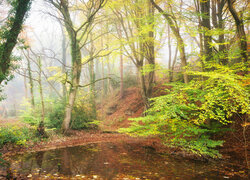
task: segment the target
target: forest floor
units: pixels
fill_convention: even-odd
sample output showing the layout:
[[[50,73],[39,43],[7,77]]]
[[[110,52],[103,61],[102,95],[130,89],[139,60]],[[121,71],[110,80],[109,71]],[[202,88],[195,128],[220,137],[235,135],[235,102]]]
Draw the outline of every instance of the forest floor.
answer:
[[[130,123],[129,118],[139,117],[143,114],[144,108],[142,100],[139,89],[140,88],[132,87],[125,90],[123,99],[120,98],[119,92],[108,98],[113,100],[111,101],[104,101],[107,102],[99,107],[99,114],[106,120],[101,123],[101,127],[103,130],[114,131],[118,130],[120,128],[124,128],[129,127]],[[224,142],[223,146],[218,149],[222,155],[222,159],[228,162],[242,166],[246,166],[246,154],[247,152],[249,157],[250,148],[249,144],[250,140],[250,134],[249,125],[246,129],[245,140],[243,134],[243,129],[241,120],[235,117],[235,123],[230,125],[230,129],[233,129],[234,131],[227,132],[223,135],[212,137],[217,140],[223,140]],[[159,83],[154,87],[153,92],[153,97],[155,97],[166,94],[165,89],[171,89],[171,87],[163,85]],[[167,150],[172,153],[174,150],[175,154],[187,158],[195,159],[200,158],[194,155],[181,151],[171,149],[173,150]],[[247,144],[245,147],[245,141],[246,140]]]
[[[25,147],[20,148],[16,146],[14,147],[6,146],[1,151],[4,155],[6,157],[16,153],[20,153],[36,151],[44,151],[59,148],[69,147],[88,144],[90,143],[113,142],[134,142],[138,143],[142,146],[152,147],[159,152],[165,152],[180,156],[191,159],[197,158],[198,157],[175,149],[168,148],[160,143],[160,139],[153,137],[145,138],[131,137],[127,135],[115,132],[120,128],[128,127],[130,123],[129,118],[132,118],[141,116],[144,110],[143,103],[140,94],[139,89],[135,87],[132,87],[125,90],[123,99],[120,98],[119,92],[115,93],[112,97],[107,97],[113,101],[105,101],[106,103],[99,106],[98,114],[103,121],[101,122],[99,130],[85,131],[70,131],[67,136],[52,134],[50,138],[37,143],[30,143]],[[242,134],[242,127],[240,121],[237,121],[234,125],[235,132],[228,132],[225,136],[215,137],[215,139],[221,139],[225,141],[224,145],[219,149],[223,157],[222,159],[233,164],[240,166],[246,166],[246,161],[245,154],[250,152],[249,146],[245,147],[244,144],[244,140]],[[0,120],[0,127],[8,125],[9,126],[13,125],[24,126],[27,125],[15,119]],[[157,96],[165,94],[164,88],[165,89],[170,87],[158,85],[154,88],[154,96]],[[250,132],[246,131],[247,142],[250,142]]]
[[[3,147],[0,151],[6,157],[16,154],[21,154],[27,152],[44,151],[56,149],[61,148],[70,147],[89,144],[92,143],[115,142],[113,143],[119,142],[138,143],[143,146],[153,147],[160,152],[168,150],[161,144],[160,139],[156,138],[144,138],[132,137],[125,134],[116,133],[115,131],[90,130],[87,131],[83,130],[69,130],[67,135],[55,134],[51,134],[49,138],[37,142],[29,141],[26,146],[7,145]],[[26,124],[21,122],[15,118],[9,119],[0,119],[0,127],[17,126],[21,127],[22,126],[29,126]]]

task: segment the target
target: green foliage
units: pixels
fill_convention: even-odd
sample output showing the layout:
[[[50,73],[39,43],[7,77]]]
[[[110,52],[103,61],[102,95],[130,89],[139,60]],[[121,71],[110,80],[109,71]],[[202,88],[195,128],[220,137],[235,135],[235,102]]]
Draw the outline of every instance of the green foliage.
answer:
[[[47,125],[45,126],[49,128],[53,128],[60,129],[61,127],[64,116],[65,104],[66,103],[59,102],[57,103],[53,103],[53,108],[48,113],[47,117],[48,117],[45,125]]]
[[[235,69],[240,69],[232,67],[231,68],[218,65],[212,65],[215,70],[211,72],[189,72],[189,74],[196,75],[197,78],[188,84],[176,83],[171,84],[173,88],[169,90],[167,95],[162,96],[151,99],[152,101],[152,106],[147,112],[147,116],[138,118],[131,119],[133,122],[131,127],[119,130],[133,135],[145,136],[154,135],[160,135],[164,143],[169,146],[179,147],[180,148],[194,153],[200,155],[205,155],[213,157],[221,156],[215,148],[222,145],[223,141],[216,141],[209,138],[213,133],[217,133],[223,128],[217,128],[232,122],[232,117],[234,113],[244,114],[249,113],[249,85],[243,82],[248,82],[249,78],[237,75]]]
[[[78,101],[80,102],[77,102],[73,109],[72,114],[72,119],[70,125],[71,128],[74,129],[81,129],[96,128],[97,126],[93,123],[92,123],[95,119],[95,115],[92,109],[90,108],[92,108],[91,104],[84,103],[83,101]]]
[[[28,12],[30,8],[31,2],[30,0],[14,0],[10,1],[7,1],[10,6],[10,9],[6,18],[1,25],[0,30],[0,62],[1,66],[0,75],[0,82],[1,82],[6,79],[5,84],[13,78],[13,76],[9,70],[9,68],[15,69],[16,67],[15,63],[12,63],[20,59],[11,55],[11,53],[14,47],[17,42],[23,43],[23,40],[18,40],[18,35],[21,31],[23,22],[24,22],[27,16],[27,12]]]
[[[90,104],[85,104],[82,102],[76,102],[76,104],[72,111],[72,119],[70,125],[71,128],[74,129],[86,129],[92,127],[91,123],[94,119],[94,115],[90,108],[91,108]],[[61,129],[61,127],[64,117],[65,103],[63,102],[56,102],[53,104],[53,108],[47,113],[46,118],[45,126],[49,128]]]
[[[38,126],[39,123],[41,119],[41,108],[40,104],[37,103],[35,107],[31,107],[33,106],[28,102],[25,102],[21,105],[26,109],[24,110],[20,110],[20,118],[26,123],[32,126]]]
[[[94,127],[96,127],[96,125],[90,123],[95,119],[95,115],[94,115],[92,110],[91,109],[92,105],[88,103],[84,103],[87,97],[83,97],[81,98],[79,97],[76,101],[74,107],[72,111],[72,120],[70,126],[73,129],[84,129]],[[60,130],[64,117],[65,113],[65,102],[61,100],[57,100],[48,98],[44,100],[46,105],[45,108],[45,127],[51,129],[55,129]],[[33,126],[38,126],[41,120],[41,104],[37,103],[35,107],[32,107],[30,103],[26,101],[23,105],[25,108],[25,110],[22,110],[20,116],[24,122]],[[82,99],[84,98],[85,100]]]
[[[0,148],[7,144],[23,145],[27,144],[25,143],[34,136],[34,130],[33,130],[30,128],[24,127],[20,127],[15,126],[11,127],[1,127],[0,130]]]

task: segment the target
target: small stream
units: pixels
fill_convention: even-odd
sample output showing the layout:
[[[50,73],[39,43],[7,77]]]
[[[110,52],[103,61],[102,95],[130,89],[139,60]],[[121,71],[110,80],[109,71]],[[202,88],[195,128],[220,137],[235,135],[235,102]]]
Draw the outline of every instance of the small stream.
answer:
[[[233,167],[229,167],[219,163],[220,162],[206,162],[186,160],[163,154],[159,154],[151,147],[140,147],[140,145],[135,143],[98,143],[81,146],[71,147],[25,154],[14,156],[11,163],[11,170],[16,173],[35,179],[39,178],[50,179],[56,178],[75,179],[139,179],[217,179],[241,179],[244,177],[241,176],[242,170]]]

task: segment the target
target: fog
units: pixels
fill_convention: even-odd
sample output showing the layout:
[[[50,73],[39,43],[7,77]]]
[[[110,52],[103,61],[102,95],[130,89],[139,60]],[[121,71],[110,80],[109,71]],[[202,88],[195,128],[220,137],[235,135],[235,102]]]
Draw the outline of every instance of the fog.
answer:
[[[42,62],[46,73],[48,77],[53,75],[53,70],[52,72],[45,67],[51,67],[60,66],[60,60],[62,57],[62,29],[60,25],[59,21],[56,17],[58,16],[55,10],[49,4],[42,0],[35,0],[32,4],[31,9],[25,22],[24,29],[20,36],[26,40],[34,53],[38,55],[42,58]],[[22,106],[27,100],[26,98],[30,96],[29,87],[26,87],[29,90],[25,90],[25,80],[27,84],[28,79],[23,76],[22,71],[27,65],[25,58],[20,49],[16,49],[14,52],[15,55],[21,57],[21,59],[18,63],[19,69],[15,70],[14,75],[14,80],[9,81],[7,85],[4,85],[4,89],[3,93],[5,98],[5,100],[1,102],[2,107],[7,107],[8,111],[15,112],[14,114],[24,107]],[[161,44],[158,48],[158,53],[156,59],[158,63],[167,65],[168,63],[169,50],[167,45],[168,41],[165,34],[165,37],[160,37],[163,39]],[[135,66],[128,60],[126,60],[124,67],[125,74],[135,74],[136,70]],[[86,84],[88,81],[88,73],[83,70],[87,68],[83,66],[82,76],[86,78],[81,78],[82,84]],[[118,73],[116,69],[120,65],[117,63],[111,63],[111,69],[115,71],[111,73],[116,77]],[[43,82],[46,87],[44,91],[53,91],[48,83],[44,77]],[[172,49],[172,57],[174,56],[176,43],[175,41],[171,39]],[[70,64],[70,55],[69,48],[67,48],[67,54],[66,52],[68,66]],[[61,94],[60,85],[54,82],[55,89]],[[67,47],[69,47],[69,42],[67,38],[66,43]],[[192,51],[191,46],[187,48],[187,51]],[[97,92],[101,92],[101,87],[97,88]],[[34,63],[32,69],[35,70],[36,68]],[[115,62],[116,59],[111,59],[111,62]],[[167,27],[165,23],[164,27],[167,31]],[[102,63],[97,61],[96,59],[96,63]],[[106,66],[105,71],[108,71]],[[177,58],[177,65],[179,60]],[[118,63],[120,61],[117,58]],[[35,94],[39,94],[36,91]],[[97,75],[97,77],[101,75]],[[35,87],[37,86],[35,83]]]

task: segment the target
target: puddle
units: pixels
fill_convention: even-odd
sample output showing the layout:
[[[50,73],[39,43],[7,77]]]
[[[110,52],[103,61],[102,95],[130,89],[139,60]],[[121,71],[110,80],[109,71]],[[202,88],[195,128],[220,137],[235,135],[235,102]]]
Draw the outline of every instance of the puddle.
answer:
[[[232,179],[239,179],[242,172],[242,170],[236,170],[232,167],[226,167],[222,164],[218,165],[218,163],[208,163],[204,162],[179,159],[166,155],[157,153],[152,147],[140,147],[140,145],[135,143],[98,143],[83,146],[79,146],[25,154],[16,156],[12,158],[11,169],[14,173],[35,179],[38,178],[45,178],[50,179],[59,177],[63,178],[84,179],[151,179]]]

